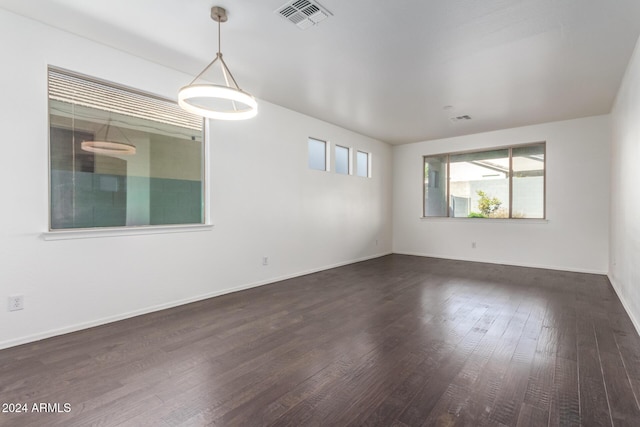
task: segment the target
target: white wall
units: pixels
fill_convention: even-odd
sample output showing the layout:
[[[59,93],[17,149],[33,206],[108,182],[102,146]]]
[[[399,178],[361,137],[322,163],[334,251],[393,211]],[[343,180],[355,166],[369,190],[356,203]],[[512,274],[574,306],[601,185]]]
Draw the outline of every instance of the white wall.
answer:
[[[394,147],[393,218],[393,252],[447,258],[605,274],[607,270],[609,208],[608,210],[610,121],[609,115],[593,117],[430,141]],[[548,221],[530,220],[437,219],[422,219],[422,156],[434,154],[470,150],[534,142],[547,141],[546,209]],[[471,247],[473,240],[478,244],[476,250]]]
[[[640,44],[632,56],[612,113],[612,153],[611,212],[609,278],[638,330],[640,333],[640,127]]]
[[[0,179],[3,203],[0,212],[0,342],[0,348],[88,326],[287,277],[391,252],[391,150],[388,145],[262,101],[258,118],[244,122],[213,122],[209,136],[211,171],[209,192],[214,229],[208,231],[50,241],[41,239],[48,222],[48,157],[47,64],[53,65],[175,99],[177,90],[192,77],[0,10],[0,44],[2,95],[0,99]],[[363,178],[307,169],[307,136],[312,136],[373,153],[373,178]],[[25,294],[25,310],[8,313],[3,303],[10,294]],[[261,266],[263,255],[269,256],[270,266]]]

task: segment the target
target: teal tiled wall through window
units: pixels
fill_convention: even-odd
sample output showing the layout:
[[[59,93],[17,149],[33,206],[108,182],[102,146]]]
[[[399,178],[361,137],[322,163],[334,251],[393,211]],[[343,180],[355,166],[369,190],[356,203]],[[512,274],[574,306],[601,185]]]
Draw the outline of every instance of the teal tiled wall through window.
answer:
[[[180,180],[172,179],[152,178],[150,181],[150,224],[154,225],[169,224],[181,224],[202,223],[202,186],[200,181]]]
[[[198,181],[101,174],[86,172],[51,170],[51,229],[110,227],[141,225],[196,224],[203,223],[202,183]]]

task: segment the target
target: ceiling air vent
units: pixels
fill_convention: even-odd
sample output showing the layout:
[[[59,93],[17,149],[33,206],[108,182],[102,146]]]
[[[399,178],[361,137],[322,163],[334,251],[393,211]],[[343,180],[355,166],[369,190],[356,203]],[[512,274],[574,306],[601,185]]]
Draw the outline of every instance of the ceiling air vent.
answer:
[[[287,3],[276,10],[278,14],[302,29],[306,29],[317,24],[332,15],[332,14],[317,2],[309,0],[294,0]]]
[[[454,123],[461,121],[466,121],[471,120],[471,117],[468,115],[460,115],[462,116],[452,117],[449,119]]]

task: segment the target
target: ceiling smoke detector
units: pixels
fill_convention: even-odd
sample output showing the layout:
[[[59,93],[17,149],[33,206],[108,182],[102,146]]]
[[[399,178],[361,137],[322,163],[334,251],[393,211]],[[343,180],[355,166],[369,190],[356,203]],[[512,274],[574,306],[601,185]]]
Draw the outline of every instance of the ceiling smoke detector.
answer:
[[[275,12],[297,26],[301,29],[306,29],[317,24],[332,15],[328,10],[315,1],[309,0],[292,0],[277,9]]]
[[[471,120],[471,117],[468,115],[460,115],[462,116],[452,117],[450,118],[451,122],[455,123],[461,121],[467,121]]]

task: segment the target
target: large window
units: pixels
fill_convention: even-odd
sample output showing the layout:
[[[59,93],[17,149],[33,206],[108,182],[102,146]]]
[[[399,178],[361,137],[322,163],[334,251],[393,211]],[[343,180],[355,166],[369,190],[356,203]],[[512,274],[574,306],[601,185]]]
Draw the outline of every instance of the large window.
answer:
[[[180,109],[174,102],[51,68],[48,77],[49,88],[50,154],[50,230],[89,228],[189,224],[204,224],[204,192],[203,119]]]
[[[424,157],[424,217],[518,218],[545,218],[545,143],[533,144],[473,152],[444,154]]]

